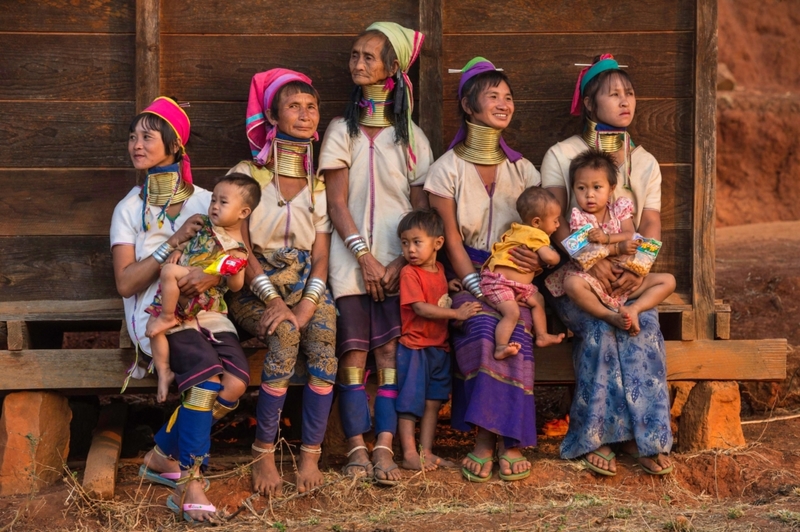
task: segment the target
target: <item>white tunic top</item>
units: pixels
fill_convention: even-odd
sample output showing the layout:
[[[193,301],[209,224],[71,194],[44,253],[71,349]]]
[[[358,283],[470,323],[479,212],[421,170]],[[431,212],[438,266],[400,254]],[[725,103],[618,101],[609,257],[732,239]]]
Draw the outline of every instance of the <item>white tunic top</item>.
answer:
[[[659,165],[654,157],[641,146],[636,146],[631,153],[631,168],[630,189],[624,188],[624,164],[618,168],[618,182],[610,201],[612,204],[617,198],[624,197],[630,199],[634,205],[633,219],[635,226],[639,227],[643,209],[649,209],[661,212],[661,184],[662,178]],[[569,167],[572,160],[581,153],[590,148],[579,134],[551,146],[544,158],[541,169],[543,188],[561,187],[566,189],[568,208],[564,214],[571,212],[572,208],[579,208],[569,181]]]
[[[540,185],[541,181],[540,175],[531,162],[522,157],[514,164],[507,160],[497,165],[495,180],[492,188],[488,192],[475,165],[458,157],[453,150],[449,150],[432,165],[429,171],[424,190],[432,194],[455,200],[458,226],[465,245],[480,250],[489,251],[494,243],[500,240],[501,235],[510,228],[512,222],[522,223],[516,208],[516,200],[526,188]]]
[[[150,229],[145,232],[142,226],[142,209],[143,203],[140,197],[141,187],[136,186],[116,205],[112,218],[110,233],[111,248],[118,245],[133,245],[137,262],[150,255],[174,233],[173,229],[179,229],[189,217],[195,214],[207,214],[211,196],[209,191],[195,186],[192,196],[183,203],[181,211],[172,224],[167,218],[160,229],[155,217],[161,209],[151,207],[148,219]],[[124,309],[129,336],[145,354],[151,355],[150,341],[144,334],[149,315],[144,311],[153,301],[160,283],[156,280],[144,290],[128,298],[123,298]],[[197,319],[175,327],[169,331],[174,332],[201,323],[203,327],[213,332],[236,332],[235,328],[224,314],[203,311],[198,314]]]
[[[397,226],[404,215],[412,210],[410,199],[411,186],[423,186],[432,158],[430,145],[423,131],[414,123],[417,163],[415,177],[409,178],[406,169],[406,148],[401,144],[394,144],[394,126],[384,128],[372,139],[362,131],[354,140],[348,135],[346,123],[343,118],[336,118],[328,126],[321,149],[319,163],[320,171],[349,168],[348,208],[360,234],[366,239],[372,255],[385,267],[402,254],[399,238],[396,233]],[[338,234],[333,234],[330,255],[329,283],[335,298],[366,293],[359,265]]]

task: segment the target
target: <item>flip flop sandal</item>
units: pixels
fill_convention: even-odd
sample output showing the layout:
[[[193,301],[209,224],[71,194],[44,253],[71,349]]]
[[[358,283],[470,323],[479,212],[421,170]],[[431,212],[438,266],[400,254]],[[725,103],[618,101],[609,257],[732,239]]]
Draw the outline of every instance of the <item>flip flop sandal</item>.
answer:
[[[586,467],[592,471],[598,474],[605,476],[616,476],[616,471],[612,471],[605,469],[603,469],[593,464],[588,460],[585,457],[581,459],[581,463]],[[610,463],[615,457],[615,453],[611,451],[606,455],[596,450],[588,454],[593,454],[605,460]]]
[[[485,477],[482,477],[472,472],[464,466],[461,469],[462,476],[464,476],[469,482],[482,483],[489,481],[492,477],[492,473]],[[472,453],[468,453],[467,458],[483,467],[488,462],[494,462],[494,456],[490,456],[482,459]]]
[[[177,480],[180,479],[180,472],[173,472],[159,473],[148,468],[143,464],[139,468],[138,476],[152,483],[159,484],[175,489],[177,488]],[[210,482],[208,479],[204,479],[205,483],[204,492],[207,492],[210,487]]]
[[[648,474],[657,476],[666,475],[670,473],[674,470],[674,464],[671,465],[658,471],[653,470],[647,467],[638,460],[642,457],[637,453],[633,453],[629,455],[636,459],[639,466]],[[656,463],[657,463],[658,454],[653,456],[649,456],[643,457],[651,460]]]
[[[500,478],[505,481],[516,481],[524,479],[530,476],[531,472],[531,469],[518,473],[512,473],[507,475],[503,474],[501,469],[499,473]],[[527,460],[524,456],[517,458],[511,458],[504,454],[500,456],[500,460],[505,460],[513,470],[513,465],[516,463]]]
[[[347,472],[350,468],[354,468],[359,467],[364,470],[364,476],[367,477],[368,467],[372,465],[370,461],[358,463],[360,462],[348,462],[342,469],[342,474],[345,476],[354,477],[357,475],[352,475]],[[368,451],[368,448],[365,446],[356,446],[348,452],[346,456],[348,458],[354,453],[359,450],[363,450]]]
[[[209,521],[196,521],[186,512],[191,511],[205,511],[215,513],[217,510],[215,506],[189,503],[183,504],[183,511],[181,515],[181,510],[176,502],[174,502],[172,495],[169,495],[166,501],[166,506],[177,515],[181,516],[186,522],[193,523],[197,522],[200,523],[209,523]]]
[[[401,483],[399,480],[392,480],[388,478],[388,473],[399,468],[396,463],[392,462],[391,466],[384,468],[378,464],[372,463],[373,469],[373,481],[378,484],[386,486],[395,486]],[[376,449],[387,450],[391,456],[395,456],[392,449],[386,446],[376,445],[373,448],[373,454]],[[382,479],[377,477],[376,472],[378,471],[382,472],[386,478]]]

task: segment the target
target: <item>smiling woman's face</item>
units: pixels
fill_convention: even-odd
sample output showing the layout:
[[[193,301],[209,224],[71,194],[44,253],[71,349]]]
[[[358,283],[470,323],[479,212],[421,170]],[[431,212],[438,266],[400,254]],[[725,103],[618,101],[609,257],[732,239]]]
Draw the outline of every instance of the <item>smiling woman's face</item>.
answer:
[[[474,124],[500,130],[504,129],[509,125],[515,109],[513,97],[510,89],[508,85],[505,81],[501,81],[496,87],[488,87],[479,94],[478,99],[480,111],[465,109],[470,118],[468,119]],[[462,106],[467,106],[467,98],[462,98]]]

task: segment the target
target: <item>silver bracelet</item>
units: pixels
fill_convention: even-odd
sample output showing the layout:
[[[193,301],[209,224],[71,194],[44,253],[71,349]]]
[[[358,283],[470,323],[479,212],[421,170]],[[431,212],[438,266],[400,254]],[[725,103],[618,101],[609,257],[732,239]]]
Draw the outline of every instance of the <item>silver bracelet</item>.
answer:
[[[324,297],[326,289],[326,285],[325,282],[318,278],[312,276],[306,283],[303,293],[302,299],[306,299],[318,306]]]
[[[360,234],[356,233],[351,235],[350,235],[344,239],[344,242],[345,246],[349,248],[352,242],[356,240],[363,239]]]
[[[266,274],[260,274],[253,279],[250,284],[250,288],[253,294],[257,296],[260,300],[266,304],[276,298],[280,297],[276,289]]]
[[[344,241],[345,245],[354,256],[358,258],[369,252],[369,248],[365,239],[360,234],[354,234],[347,237]]]
[[[466,275],[462,280],[462,286],[469,292],[477,299],[483,297],[483,294],[480,288],[480,274],[476,272]]]
[[[166,241],[160,245],[151,255],[157,263],[162,264],[168,259],[170,255],[175,249]]]

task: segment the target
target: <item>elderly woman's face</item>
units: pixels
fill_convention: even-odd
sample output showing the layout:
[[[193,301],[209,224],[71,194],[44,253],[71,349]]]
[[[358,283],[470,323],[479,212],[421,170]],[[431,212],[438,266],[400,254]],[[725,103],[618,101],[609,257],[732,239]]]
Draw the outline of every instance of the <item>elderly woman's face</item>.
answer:
[[[132,163],[137,170],[145,170],[160,166],[165,166],[175,163],[175,155],[167,153],[161,133],[156,130],[149,130],[144,128],[141,120],[136,125],[133,132],[129,134],[128,150]]]
[[[271,124],[277,125],[279,131],[291,136],[304,139],[311,138],[317,130],[320,118],[318,102],[315,96],[311,94],[297,92],[293,94],[281,94],[279,103],[277,120],[270,112],[268,118]]]
[[[501,81],[499,85],[495,87],[488,87],[479,95],[478,99],[480,111],[467,109],[467,112],[470,116],[470,121],[474,124],[500,130],[505,129],[509,124],[512,118],[515,108],[512,94],[508,85],[505,81]],[[466,97],[462,101],[462,105],[465,105]]]
[[[598,122],[607,124],[613,127],[624,128],[630,125],[634,117],[636,106],[636,100],[633,87],[618,76],[612,76],[599,88],[595,98],[596,109],[594,109],[594,115]],[[585,97],[585,104],[590,111],[592,102]]]
[[[372,85],[380,83],[393,74],[382,61],[381,54],[383,50],[384,40],[378,36],[374,35],[366,35],[356,41],[352,49],[349,64],[350,73],[354,83],[360,86]]]

